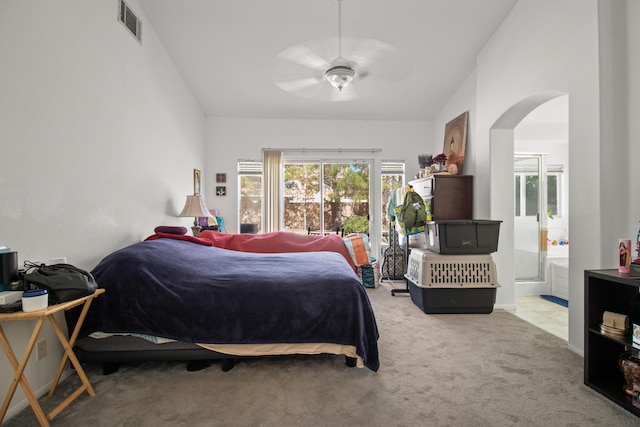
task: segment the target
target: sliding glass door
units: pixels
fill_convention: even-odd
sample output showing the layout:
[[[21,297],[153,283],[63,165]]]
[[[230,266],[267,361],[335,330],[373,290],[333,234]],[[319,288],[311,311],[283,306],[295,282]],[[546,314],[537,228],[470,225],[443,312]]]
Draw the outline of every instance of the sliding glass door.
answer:
[[[316,163],[287,163],[284,168],[284,225],[286,230],[302,233],[307,233],[313,231],[319,231],[321,228],[321,205],[320,186],[321,188],[320,164]]]
[[[359,232],[367,233],[369,229],[370,164],[366,162],[352,162],[348,163],[325,161],[311,162],[307,161],[301,162],[285,161],[284,170],[284,221],[285,229],[300,233],[321,234]]]

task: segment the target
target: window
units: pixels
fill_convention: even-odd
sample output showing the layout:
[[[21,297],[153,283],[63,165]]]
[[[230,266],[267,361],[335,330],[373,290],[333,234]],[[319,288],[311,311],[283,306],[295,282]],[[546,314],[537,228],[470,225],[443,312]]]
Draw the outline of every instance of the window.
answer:
[[[321,218],[320,177],[320,163],[287,163],[284,167],[284,221],[285,229],[303,234],[312,231],[320,231]]]
[[[387,236],[389,228],[389,224],[387,210],[390,199],[394,190],[403,186],[404,184],[404,174],[405,166],[404,162],[389,162],[381,162],[381,169],[381,218],[382,242],[387,243],[388,241]]]
[[[248,161],[240,161],[238,164],[239,196],[239,215],[240,233],[261,233],[262,204],[262,162]]]
[[[285,162],[283,187],[284,201],[284,224],[286,229],[300,233],[334,233],[338,230],[369,232],[370,187],[369,183],[370,165],[369,161],[334,162],[326,161],[290,160]],[[263,182],[261,161],[239,161],[238,165],[239,193],[239,221],[241,233],[261,232]],[[385,242],[389,226],[387,214],[387,207],[393,191],[404,184],[405,163],[401,161],[381,161],[381,206],[380,204],[382,238]]]
[[[299,233],[326,234],[344,231],[345,233],[356,232],[368,233],[369,229],[369,182],[370,168],[368,162],[355,161],[348,163],[324,161],[315,162],[303,161],[285,161],[284,170],[284,221],[285,229]]]
[[[559,199],[560,191],[559,187],[560,175],[557,173],[548,173],[547,176],[547,200],[548,210],[551,215],[555,217],[560,216],[559,203]]]
[[[539,187],[538,176],[532,173],[516,171],[515,178],[515,216],[534,216],[538,214]],[[560,186],[562,174],[562,166],[549,166],[546,177],[547,181],[547,213],[553,217],[561,216],[561,209]]]

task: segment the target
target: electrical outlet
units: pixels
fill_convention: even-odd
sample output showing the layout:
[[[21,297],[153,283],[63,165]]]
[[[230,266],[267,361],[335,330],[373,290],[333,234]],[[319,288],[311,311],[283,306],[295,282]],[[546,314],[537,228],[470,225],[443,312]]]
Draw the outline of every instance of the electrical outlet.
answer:
[[[41,360],[47,356],[47,343],[46,339],[43,340],[37,343],[37,349],[36,347],[37,356],[37,360]]]

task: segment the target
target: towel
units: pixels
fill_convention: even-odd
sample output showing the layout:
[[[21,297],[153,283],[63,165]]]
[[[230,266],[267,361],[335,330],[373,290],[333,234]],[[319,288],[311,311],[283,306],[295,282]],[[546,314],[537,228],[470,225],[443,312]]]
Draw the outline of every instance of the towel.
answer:
[[[352,259],[353,263],[357,266],[361,266],[370,264],[370,261],[368,245],[368,236],[361,234],[352,234],[344,238],[344,243]]]

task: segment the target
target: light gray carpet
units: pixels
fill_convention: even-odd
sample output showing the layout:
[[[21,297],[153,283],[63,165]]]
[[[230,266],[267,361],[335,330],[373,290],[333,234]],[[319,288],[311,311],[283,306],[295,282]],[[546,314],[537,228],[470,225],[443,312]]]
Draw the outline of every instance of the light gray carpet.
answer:
[[[145,363],[125,366],[112,375],[103,376],[98,366],[86,366],[97,395],[91,398],[85,393],[52,421],[55,426],[423,426],[639,426],[640,420],[583,385],[583,359],[566,349],[566,342],[504,311],[496,310],[490,315],[426,315],[412,303],[408,295],[390,296],[388,282],[379,288],[368,290],[376,315],[380,332],[379,346],[381,366],[377,374],[366,369],[346,368],[343,357],[327,356],[271,358],[243,360],[230,372],[222,372],[217,364],[199,372],[187,372],[184,363]],[[75,377],[69,377],[52,398],[43,397],[40,401],[47,413],[61,400],[68,389],[79,384]],[[31,409],[27,408],[4,425],[9,426],[38,426]]]

